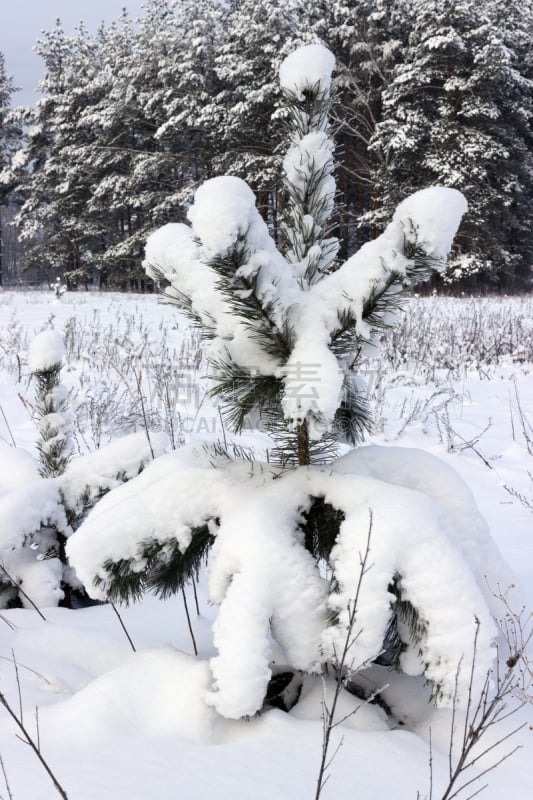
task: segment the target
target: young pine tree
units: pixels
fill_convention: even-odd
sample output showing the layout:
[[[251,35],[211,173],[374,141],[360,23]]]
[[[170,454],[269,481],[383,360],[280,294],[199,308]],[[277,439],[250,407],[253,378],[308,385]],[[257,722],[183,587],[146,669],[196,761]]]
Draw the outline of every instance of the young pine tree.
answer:
[[[460,192],[438,186],[419,192],[400,203],[384,233],[343,263],[337,261],[338,244],[328,230],[335,199],[334,158],[328,123],[333,55],[319,44],[294,51],[280,66],[287,134],[284,219],[279,250],[256,208],[254,194],[244,182],[230,175],[211,179],[199,188],[188,214],[191,225],[169,224],[148,239],[145,262],[148,273],[165,285],[165,295],[205,331],[209,343],[212,389],[228,425],[236,433],[260,420],[276,442],[270,463],[230,457],[223,447],[188,447],[158,459],[137,478],[104,498],[68,543],[67,551],[88,591],[97,598],[131,600],[149,589],[164,597],[181,590],[206,560],[209,598],[220,607],[213,634],[218,653],[210,662],[214,685],[207,699],[222,715],[235,718],[255,713],[263,704],[274,667],[316,672],[342,652],[357,585],[357,610],[347,666],[354,673],[379,661],[430,681],[437,700],[464,699],[471,676],[460,664],[471,665],[476,617],[481,623],[476,645],[476,686],[491,665],[493,627],[483,575],[498,573],[501,564],[468,490],[451,470],[422,452],[362,447],[336,458],[339,442],[359,443],[369,421],[357,365],[361,354],[387,322],[404,286],[442,268],[466,204]],[[363,577],[361,558],[370,539],[370,553]]]
[[[58,476],[63,474],[72,454],[72,445],[70,435],[72,424],[70,413],[68,409],[67,390],[61,382],[61,371],[64,354],[64,343],[60,334],[52,330],[47,330],[40,333],[32,342],[30,350],[30,367],[36,387],[35,414],[39,435],[37,446],[40,463],[40,474],[45,478]]]
[[[36,387],[34,406],[39,433],[37,444],[39,463],[36,469],[29,454],[14,448],[2,456],[7,463],[25,461],[33,466],[25,468],[25,479],[0,495],[0,607],[21,605],[42,608],[58,605],[76,607],[88,604],[88,598],[81,583],[67,560],[65,546],[68,538],[102,496],[111,489],[137,475],[154,456],[162,454],[169,444],[164,433],[151,432],[149,443],[144,432],[131,434],[115,441],[93,453],[73,458],[71,437],[72,417],[68,409],[66,388],[61,383],[61,369],[64,356],[63,336],[52,330],[45,330],[36,336],[30,345],[29,360]]]

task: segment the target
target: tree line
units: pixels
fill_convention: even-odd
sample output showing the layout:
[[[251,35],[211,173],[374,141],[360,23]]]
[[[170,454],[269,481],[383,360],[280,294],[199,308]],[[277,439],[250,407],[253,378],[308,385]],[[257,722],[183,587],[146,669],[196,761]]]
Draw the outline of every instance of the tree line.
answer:
[[[524,288],[530,283],[533,244],[530,228],[533,166],[531,154],[531,60],[532,0],[511,0],[504,6],[496,0],[319,0],[312,4],[297,0],[232,0],[224,5],[214,0],[147,0],[142,17],[134,21],[126,14],[93,34],[82,25],[68,36],[59,22],[36,43],[44,65],[42,97],[33,108],[11,108],[16,91],[0,56],[0,204],[7,205],[24,248],[25,265],[47,275],[61,275],[72,288],[96,281],[102,286],[123,288],[141,281],[144,244],[150,232],[168,221],[183,221],[197,185],[216,175],[233,174],[246,180],[257,195],[259,209],[274,230],[283,211],[281,191],[282,151],[285,123],[276,71],[283,58],[300,44],[323,41],[336,56],[334,127],[339,208],[330,231],[343,242],[342,258],[383,230],[398,202],[415,190],[439,183],[462,191],[470,203],[443,281],[469,287]]]

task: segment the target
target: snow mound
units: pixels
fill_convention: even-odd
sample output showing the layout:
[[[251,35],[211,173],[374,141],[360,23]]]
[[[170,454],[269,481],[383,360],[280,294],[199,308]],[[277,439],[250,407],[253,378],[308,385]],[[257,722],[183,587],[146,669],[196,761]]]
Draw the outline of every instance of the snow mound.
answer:
[[[8,447],[0,449],[0,497],[5,494],[30,482],[39,478],[38,470],[34,460],[30,454],[22,448]]]
[[[97,741],[104,730],[114,729],[118,736],[124,730],[137,730],[140,736],[156,737],[175,736],[194,743],[210,743],[217,714],[206,705],[204,698],[209,685],[210,677],[208,663],[168,647],[134,653],[119,667],[97,678],[66,701],[44,709],[39,716],[43,731],[82,729],[84,740]]]

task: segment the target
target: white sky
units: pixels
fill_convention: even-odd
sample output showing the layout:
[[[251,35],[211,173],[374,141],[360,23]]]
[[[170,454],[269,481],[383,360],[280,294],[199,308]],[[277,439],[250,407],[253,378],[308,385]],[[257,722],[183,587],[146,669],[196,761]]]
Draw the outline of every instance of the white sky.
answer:
[[[90,31],[94,31],[103,19],[107,24],[119,16],[122,9],[126,8],[133,19],[140,15],[142,0],[0,0],[0,50],[5,56],[7,74],[13,77],[15,85],[21,87],[21,91],[12,96],[12,105],[32,105],[38,96],[34,91],[42,75],[42,60],[31,50],[43,30],[51,30],[55,25],[56,18],[60,18],[65,32],[69,35],[82,20]]]

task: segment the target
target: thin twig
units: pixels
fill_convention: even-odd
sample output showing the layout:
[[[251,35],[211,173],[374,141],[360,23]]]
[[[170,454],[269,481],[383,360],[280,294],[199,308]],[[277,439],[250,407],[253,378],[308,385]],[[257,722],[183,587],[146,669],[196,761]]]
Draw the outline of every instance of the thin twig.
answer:
[[[13,800],[13,796],[10,787],[5,767],[3,759],[0,753],[0,765],[3,775],[9,800]]]
[[[149,446],[152,458],[155,459],[155,455],[152,444],[149,432],[149,428],[142,388],[142,370],[137,374],[134,366],[132,364],[132,370],[136,380],[138,394],[141,406],[141,410],[142,414],[145,433]]]
[[[533,455],[533,429],[526,416],[521,404],[520,398],[516,381],[514,381],[515,400],[519,415],[523,435],[526,445],[527,450],[530,455]]]
[[[17,716],[9,704],[4,694],[0,691],[0,702],[5,708],[17,726],[22,732],[24,737],[22,741],[29,745],[47,773],[52,781],[58,793],[64,800],[68,800],[67,793],[61,785],[47,762],[42,755],[38,746],[31,736],[21,720]]]
[[[524,609],[518,614],[511,609],[507,595],[499,591],[493,594],[501,600],[505,609],[504,619],[497,622],[509,653],[507,659],[498,652],[495,672],[489,670],[476,700],[473,693],[479,626],[477,619],[469,681],[466,711],[460,752],[454,757],[455,714],[458,698],[458,667],[453,700],[449,750],[449,781],[438,800],[455,800],[480,779],[493,771],[514,754],[522,745],[515,746],[467,779],[465,773],[528,725],[523,723],[503,734],[495,741],[479,750],[479,744],[487,732],[513,715],[527,703],[532,703],[531,686],[533,672],[527,649],[533,635],[530,616],[524,621]],[[471,800],[482,792],[488,784],[484,784],[468,795],[464,800]],[[500,660],[507,667],[504,673],[500,673]],[[509,708],[507,701],[514,698],[517,702]],[[495,689],[491,693],[491,682],[495,683]],[[432,758],[430,738],[430,763]]]
[[[350,649],[358,635],[352,636],[357,614],[358,601],[361,590],[363,578],[368,569],[368,562],[373,523],[373,511],[369,508],[369,526],[366,545],[364,553],[360,555],[360,570],[355,593],[353,600],[349,605],[349,616],[346,635],[341,656],[336,665],[337,675],[333,697],[330,709],[323,700],[323,732],[322,753],[316,787],[315,800],[319,800],[322,791],[329,777],[327,771],[336,755],[342,744],[342,738],[332,756],[328,758],[331,735],[337,724],[334,718],[337,705],[341,692],[345,684],[344,670],[347,664],[348,654]]]
[[[433,796],[433,758],[432,735],[432,731],[430,726],[429,731],[429,777],[430,785],[429,789],[430,791],[429,796],[429,800],[432,800]]]
[[[198,656],[198,651],[196,642],[191,622],[187,601],[185,592],[183,586],[181,590],[182,592],[182,596],[185,609],[188,626],[192,641],[195,656]]]
[[[119,612],[114,603],[111,602],[110,604],[119,621],[122,628],[128,640],[133,651],[136,652],[136,649],[128,631],[125,625]]]
[[[37,745],[39,752],[41,752],[40,741],[40,734],[39,717],[38,706],[36,706],[35,709],[36,732],[37,736]]]
[[[4,420],[7,429],[11,439],[13,447],[17,446],[11,429],[5,413],[1,404],[0,405],[0,412]]]
[[[11,651],[12,655],[12,659],[15,671],[17,687],[19,702],[19,716],[22,723],[23,720],[22,695],[20,681],[17,662],[15,658],[15,654],[13,648]]]
[[[37,671],[19,662],[17,662],[18,667],[22,668],[30,672],[44,681],[46,684],[51,685],[51,682],[43,675]],[[5,660],[11,662],[14,660],[4,656],[0,655],[0,659]]]
[[[193,576],[192,581],[192,582],[194,597],[197,616],[200,616],[199,602],[198,599],[196,581]]]

